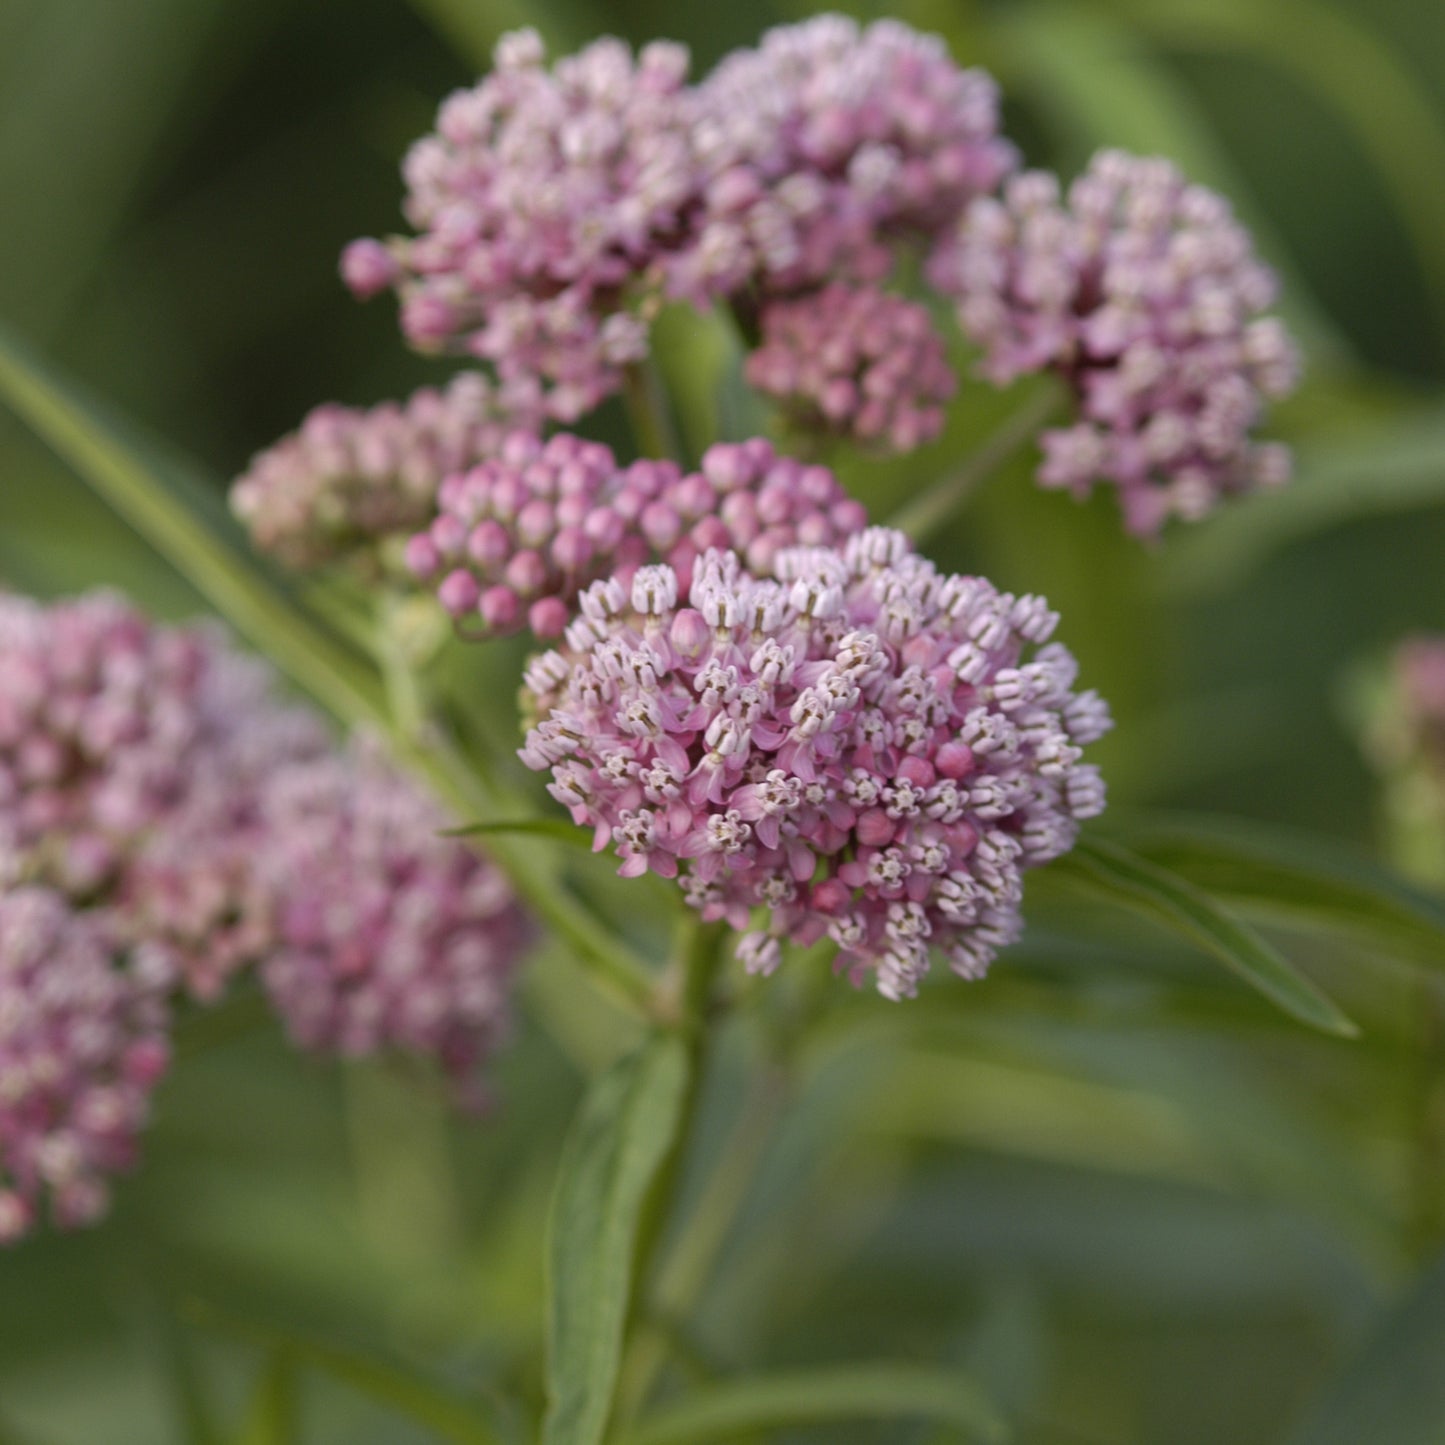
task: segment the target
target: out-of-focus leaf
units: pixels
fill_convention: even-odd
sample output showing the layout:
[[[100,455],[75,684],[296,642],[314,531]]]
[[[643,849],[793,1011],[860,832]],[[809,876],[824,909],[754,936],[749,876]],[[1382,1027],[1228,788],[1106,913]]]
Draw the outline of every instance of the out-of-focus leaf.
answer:
[[[1272,553],[1300,538],[1362,518],[1439,505],[1445,498],[1445,412],[1430,411],[1371,430],[1355,427],[1348,435],[1322,438],[1299,449],[1296,478],[1290,486],[1250,498],[1248,504],[1209,518],[1209,523],[1171,541],[1171,565],[1162,583],[1187,595],[1207,595],[1228,591]]]
[[[272,1353],[266,1362],[257,1381],[241,1428],[234,1438],[234,1445],[300,1445],[301,1438],[298,1414],[298,1382],[295,1362],[289,1351],[282,1349]]]
[[[1210,895],[1251,916],[1329,935],[1345,935],[1381,952],[1445,971],[1445,907],[1428,895],[1362,861],[1344,861],[1319,844],[1276,829],[1263,828],[1229,819],[1163,819],[1125,827],[1125,837],[1144,858],[1176,873]]]
[[[1387,1314],[1363,1351],[1318,1401],[1302,1426],[1290,1439],[1290,1445],[1438,1445],[1445,1437],[1445,1261],[1440,1259],[1396,1308]]]
[[[572,846],[591,851],[591,837],[586,830],[559,819],[515,819],[469,824],[446,830],[443,836],[454,837],[483,836],[501,834],[514,834],[546,838]]]
[[[1271,67],[1293,76],[1344,117],[1387,188],[1431,286],[1438,318],[1445,325],[1445,252],[1439,241],[1445,233],[1445,191],[1439,180],[1445,173],[1445,123],[1438,105],[1379,34],[1327,0],[1270,0],[1129,0],[1128,9],[1137,22],[1169,45],[1229,49],[1253,55]]]
[[[1191,178],[1228,195],[1282,278],[1280,310],[1299,337],[1316,371],[1349,358],[1349,345],[1288,258],[1285,246],[1273,233],[1266,215],[1250,203],[1247,186],[1178,81],[1141,40],[1138,32],[1095,7],[1054,0],[1035,0],[1002,8],[995,23],[996,63],[1006,89],[1015,87],[1028,94],[1044,116],[1053,118],[1062,139],[1087,151],[1111,144],[1149,155],[1168,155]]]
[[[1358,1031],[1348,1018],[1309,980],[1254,931],[1226,914],[1192,884],[1112,843],[1094,839],[1080,841],[1069,855],[1053,864],[1068,877],[1108,899],[1157,919],[1202,945],[1246,981],[1295,1018],[1330,1033],[1352,1036]]]
[[[235,626],[338,717],[353,722],[376,715],[382,709],[378,680],[364,662],[306,618],[228,536],[219,500],[176,465],[149,454],[72,387],[56,380],[11,336],[0,330],[0,396]]]
[[[625,1445],[701,1445],[708,1441],[731,1441],[756,1431],[767,1431],[860,1419],[920,1419],[945,1422],[962,1431],[964,1439],[973,1442],[1002,1442],[1010,1438],[1006,1423],[983,1393],[963,1372],[907,1364],[864,1363],[756,1377],[705,1389],[657,1413],[626,1438]]]
[[[549,1225],[549,1278],[548,1405],[543,1434],[544,1445],[598,1445],[606,1430],[620,1367],[623,1335],[634,1283],[634,1260],[646,1198],[674,1141],[691,1072],[687,1048],[677,1036],[657,1035],[615,1065],[595,1083],[581,1109],[566,1148]]]
[[[450,1445],[498,1445],[499,1438],[486,1422],[477,1406],[455,1391],[427,1377],[355,1350],[251,1321],[240,1321],[199,1306],[195,1312],[201,1324],[246,1342],[261,1345],[290,1368],[312,1370],[346,1386],[384,1408],[423,1427]]]

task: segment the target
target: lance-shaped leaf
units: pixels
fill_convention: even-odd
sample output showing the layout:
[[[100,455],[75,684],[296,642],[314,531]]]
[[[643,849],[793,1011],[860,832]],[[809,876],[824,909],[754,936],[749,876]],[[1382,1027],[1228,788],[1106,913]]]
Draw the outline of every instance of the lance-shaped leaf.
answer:
[[[1328,1032],[1352,1037],[1357,1028],[1318,988],[1254,930],[1228,914],[1191,883],[1113,843],[1096,839],[1080,841],[1069,855],[1050,866],[1097,895],[1165,924],[1201,945],[1294,1018]]]
[[[1245,915],[1308,933],[1349,939],[1369,950],[1435,970],[1445,971],[1445,904],[1385,870],[1330,844],[1279,829],[1233,819],[1161,816],[1126,823],[1122,834],[1146,860],[1178,874],[1211,896]]]
[[[600,1076],[584,1102],[566,1147],[549,1225],[548,1265],[549,1273],[548,1403],[542,1445],[598,1445],[607,1427],[621,1363],[624,1332],[634,1285],[635,1263],[643,1213],[649,1192],[674,1144],[689,1083],[690,1059],[681,1038],[658,1034]]]

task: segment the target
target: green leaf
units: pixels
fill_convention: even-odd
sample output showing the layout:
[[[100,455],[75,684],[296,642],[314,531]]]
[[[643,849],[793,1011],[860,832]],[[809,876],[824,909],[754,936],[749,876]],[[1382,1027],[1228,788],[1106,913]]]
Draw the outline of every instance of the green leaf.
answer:
[[[1162,922],[1206,948],[1240,976],[1292,1016],[1321,1030],[1345,1036],[1355,1036],[1357,1028],[1320,990],[1252,929],[1227,915],[1202,892],[1182,878],[1110,842],[1096,839],[1079,841],[1069,855],[1050,866],[1107,899]]]
[[[581,1109],[566,1146],[549,1225],[548,1263],[549,1279],[548,1405],[542,1445],[599,1445],[607,1426],[621,1363],[623,1336],[634,1284],[634,1262],[645,1202],[675,1139],[692,1070],[683,1040],[671,1034],[655,1036],[614,1066],[595,1083]]]
[[[1164,819],[1125,826],[1124,833],[1133,848],[1149,861],[1178,874],[1233,909],[1268,922],[1328,936],[1346,936],[1373,951],[1445,972],[1445,908],[1435,899],[1363,860],[1345,857],[1327,845],[1280,830],[1227,819]]]
[[[955,1371],[904,1364],[877,1363],[839,1366],[755,1377],[703,1390],[652,1416],[625,1439],[624,1445],[701,1445],[707,1441],[731,1441],[753,1432],[860,1419],[923,1419],[955,1426],[969,1442],[1003,1442],[1010,1436],[1006,1424],[980,1390],[967,1377]]]
[[[442,836],[463,837],[509,834],[539,836],[591,851],[591,834],[585,829],[559,819],[529,818],[473,823],[446,830]]]
[[[426,1376],[350,1348],[315,1339],[287,1329],[233,1318],[204,1305],[191,1308],[200,1324],[247,1343],[261,1345],[277,1357],[284,1357],[292,1366],[310,1369],[346,1386],[384,1408],[419,1425],[450,1445],[499,1445],[499,1436],[487,1425],[477,1406],[456,1392]]]
[[[1445,1259],[1440,1259],[1398,1306],[1388,1313],[1360,1355],[1324,1394],[1299,1430],[1289,1438],[1292,1445],[1437,1445],[1445,1438]]]
[[[300,1445],[298,1386],[295,1361],[288,1349],[278,1349],[270,1355],[257,1382],[241,1429],[236,1436],[234,1445]]]
[[[173,459],[134,439],[75,388],[55,380],[14,338],[0,328],[0,397],[243,634],[336,716],[349,723],[375,716],[383,707],[380,682],[371,667],[301,613],[280,587],[247,557],[215,495]]]

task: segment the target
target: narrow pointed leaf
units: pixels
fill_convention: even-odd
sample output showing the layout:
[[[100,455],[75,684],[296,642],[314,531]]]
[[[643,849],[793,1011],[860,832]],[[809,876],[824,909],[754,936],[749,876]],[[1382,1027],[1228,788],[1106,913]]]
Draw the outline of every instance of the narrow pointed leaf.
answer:
[[[1342,856],[1328,847],[1281,830],[1259,828],[1230,820],[1165,818],[1124,829],[1131,845],[1148,861],[1172,871],[1231,908],[1262,920],[1325,936],[1346,937],[1374,951],[1438,971],[1445,971],[1445,905],[1365,861]]]
[[[595,1084],[583,1104],[567,1144],[549,1224],[548,1262],[549,1278],[548,1404],[542,1445],[599,1445],[607,1428],[620,1369],[624,1331],[634,1286],[634,1266],[644,1207],[651,1188],[674,1143],[689,1082],[690,1065],[686,1048],[677,1036],[659,1034],[610,1069]]]
[[[1323,1031],[1351,1037],[1358,1031],[1350,1020],[1323,993],[1256,932],[1224,911],[1190,882],[1112,843],[1096,839],[1080,841],[1069,855],[1050,865],[1102,897],[1163,923],[1196,942],[1292,1016]]]
[[[858,1364],[755,1377],[703,1390],[653,1415],[626,1438],[623,1445],[703,1445],[710,1441],[731,1441],[762,1432],[862,1419],[927,1420],[952,1426],[966,1441],[1000,1445],[1010,1437],[1005,1422],[987,1398],[966,1376],[955,1371],[904,1364]]]

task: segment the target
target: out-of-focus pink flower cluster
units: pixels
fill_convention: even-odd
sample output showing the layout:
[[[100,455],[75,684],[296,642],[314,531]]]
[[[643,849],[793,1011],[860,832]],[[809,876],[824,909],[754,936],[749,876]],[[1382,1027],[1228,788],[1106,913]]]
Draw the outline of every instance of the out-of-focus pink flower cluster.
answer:
[[[505,1017],[505,984],[523,943],[522,917],[497,871],[462,844],[438,836],[446,821],[421,794],[362,749],[338,753],[315,714],[279,701],[265,667],[232,651],[217,632],[156,627],[113,596],[97,595],[48,607],[0,595],[0,899],[11,909],[0,990],[0,1236],[29,1227],[37,1178],[59,1189],[60,1165],[36,1175],[33,1160],[76,1155],[68,1101],[111,1100],[117,1123],[86,1146],[72,1198],[53,1191],[53,1213],[62,1225],[85,1218],[82,1197],[104,1203],[93,1175],[126,1162],[143,1095],[161,1069],[131,1070],[123,1029],[161,1015],[130,1001],[143,980],[147,998],[181,994],[211,1004],[246,966],[259,966],[275,1005],[301,1043],[353,1053],[390,1046],[435,1057],[465,1097],[476,1093],[475,1068]],[[50,1009],[70,1010],[54,1047],[71,1071],[46,1094],[44,1040],[26,1054],[11,1040],[39,1038]],[[24,1005],[9,1000],[38,976],[39,995]],[[34,964],[42,935],[51,961]],[[115,1096],[113,1084],[123,1074],[128,1092]]]
[[[60,894],[38,886],[0,892],[0,1247],[22,1238],[38,1221],[45,1205],[60,1228],[78,1227],[97,1219],[109,1202],[108,1176],[131,1166],[148,1114],[150,1093],[168,1065],[168,1017],[164,985],[123,953],[104,915],[77,913]]]
[[[1249,440],[1265,401],[1292,391],[1298,370],[1295,348],[1279,319],[1261,315],[1275,300],[1275,282],[1224,199],[1201,186],[1188,184],[1170,162],[1107,151],[1098,155],[1061,201],[1057,179],[1041,171],[1010,177],[1001,199],[981,198],[973,202],[958,233],[935,252],[930,269],[935,284],[958,298],[961,326],[984,350],[983,372],[998,384],[1046,367],[1063,375],[1077,394],[1080,420],[1072,427],[1044,432],[1040,483],[1084,494],[1100,479],[1116,484],[1128,529],[1153,536],[1171,515],[1196,520],[1223,495],[1288,480],[1288,450]]]
[[[497,458],[446,480],[440,492],[440,514],[431,527],[411,540],[406,555],[417,577],[439,580],[439,597],[453,618],[477,618],[488,633],[503,634],[526,624],[538,638],[558,638],[575,612],[577,592],[595,579],[612,578],[625,587],[644,562],[665,560],[688,584],[696,558],[713,547],[736,549],[755,570],[766,571],[779,551],[798,545],[832,546],[867,525],[863,506],[847,496],[831,471],[779,455],[765,439],[711,446],[697,472],[684,474],[674,462],[643,459],[621,468],[608,447],[563,432],[543,442],[522,433],[509,438]]]
[[[437,492],[444,477],[495,453],[503,437],[515,428],[540,426],[539,411],[504,407],[492,384],[479,372],[460,373],[442,390],[427,388],[414,393],[404,404],[386,403],[364,410],[328,403],[310,412],[298,430],[256,456],[232,487],[231,505],[258,547],[296,568],[314,568],[423,525],[435,514]]]
[[[373,747],[354,747],[348,754],[278,770],[268,781],[262,813],[270,848],[260,870],[276,901],[276,940],[262,965],[262,977],[294,1040],[304,1047],[354,1056],[395,1049],[435,1060],[454,1083],[461,1103],[476,1106],[484,1099],[478,1068],[506,1028],[510,976],[526,945],[527,929],[506,878],[469,848],[442,834],[447,821],[427,796],[388,767]]]
[[[872,288],[833,284],[816,291],[768,302],[761,312],[761,343],[746,360],[745,375],[753,387],[782,401],[803,423],[882,449],[905,453],[936,437],[944,425],[944,408],[956,390],[956,380],[927,310],[921,305]]]
[[[774,558],[774,578],[751,576],[733,553],[711,553],[696,567],[685,606],[671,567],[642,567],[627,590],[614,578],[587,589],[564,647],[532,662],[525,683],[537,718],[520,756],[532,769],[551,771],[550,792],[622,860],[621,874],[678,877],[689,905],[746,933],[737,950],[749,969],[766,973],[778,966],[782,939],[805,944],[830,936],[856,980],[869,970],[887,998],[912,996],[937,947],[960,974],[974,978],[1018,932],[1022,871],[1068,850],[1081,820],[1103,808],[1103,784],[1080,750],[1110,727],[1107,709],[1095,693],[1074,693],[1076,664],[1064,647],[1047,643],[1057,619],[1040,598],[1001,594],[983,579],[942,575],[895,532],[871,528],[838,549],[794,549]]]
[[[1408,639],[1396,649],[1393,665],[1395,687],[1404,721],[1421,754],[1429,756],[1445,778],[1445,635],[1421,634]]]
[[[482,357],[494,367],[505,395],[544,404],[555,419],[573,421],[619,387],[625,367],[648,354],[648,323],[662,297],[754,309],[761,299],[810,291],[840,277],[878,281],[890,272],[898,243],[935,238],[954,223],[971,197],[991,191],[1015,163],[1015,151],[997,135],[998,91],[985,73],[959,70],[940,41],[888,20],[860,29],[851,19],[829,15],[770,31],[756,50],[736,52],[695,88],[686,85],[687,53],[659,42],[633,56],[618,40],[603,39],[547,70],[541,41],[529,30],[502,38],[491,75],[443,103],[436,132],[416,144],[405,163],[406,215],[417,236],[353,243],[343,257],[343,276],[360,297],[393,287],[402,296],[402,331],[415,346]]]

